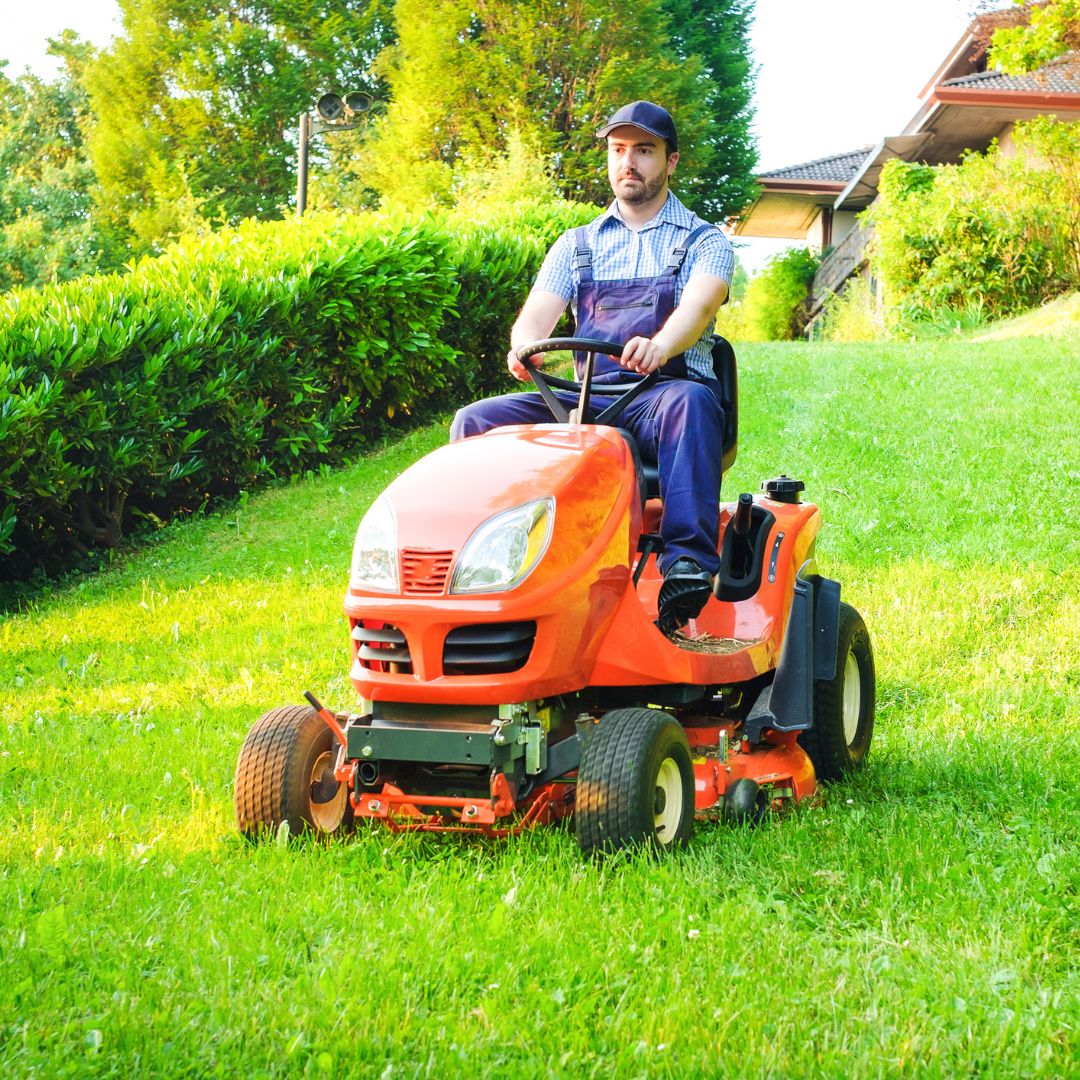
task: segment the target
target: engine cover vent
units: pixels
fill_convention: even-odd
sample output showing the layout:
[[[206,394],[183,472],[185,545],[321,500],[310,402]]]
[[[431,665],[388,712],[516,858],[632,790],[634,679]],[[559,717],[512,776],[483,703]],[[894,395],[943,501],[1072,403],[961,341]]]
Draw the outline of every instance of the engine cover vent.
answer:
[[[387,624],[366,624],[358,621],[351,633],[352,638],[357,644],[357,657],[362,666],[374,671],[408,674],[412,674],[412,664],[407,641],[403,632],[397,628]]]
[[[450,631],[445,640],[443,658],[443,670],[446,675],[479,675],[503,673],[519,670],[527,662],[535,640],[536,624],[533,620],[490,624],[476,624],[458,627]]]

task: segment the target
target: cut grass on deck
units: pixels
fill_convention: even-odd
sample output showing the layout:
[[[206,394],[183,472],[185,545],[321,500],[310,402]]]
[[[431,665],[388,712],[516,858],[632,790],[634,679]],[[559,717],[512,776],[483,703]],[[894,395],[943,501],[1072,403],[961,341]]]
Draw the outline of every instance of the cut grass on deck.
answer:
[[[62,587],[0,623],[0,955],[0,1069],[5,1075],[482,1076],[1076,1076],[1080,1014],[1080,777],[1077,446],[1078,366],[1054,341],[1036,339],[920,346],[760,346],[741,349],[741,455],[724,488],[729,499],[782,471],[801,478],[825,515],[818,560],[865,616],[877,652],[879,725],[868,769],[799,810],[750,830],[699,824],[688,852],[660,863],[641,856],[587,865],[569,831],[543,831],[498,844],[364,832],[346,843],[249,846],[234,835],[230,781],[244,732],[261,712],[312,691],[339,708],[352,705],[341,603],[356,521],[387,480],[446,436],[434,428],[326,477],[267,492],[226,514],[179,525],[113,570]]]

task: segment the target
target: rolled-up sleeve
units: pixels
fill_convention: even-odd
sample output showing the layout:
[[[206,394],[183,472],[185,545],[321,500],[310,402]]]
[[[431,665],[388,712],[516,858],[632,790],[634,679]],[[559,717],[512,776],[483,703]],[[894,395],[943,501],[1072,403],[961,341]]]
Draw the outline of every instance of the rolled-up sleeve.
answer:
[[[572,268],[571,233],[567,232],[559,237],[549,250],[533,285],[533,291],[542,290],[558,295],[568,302],[574,299],[574,284]]]

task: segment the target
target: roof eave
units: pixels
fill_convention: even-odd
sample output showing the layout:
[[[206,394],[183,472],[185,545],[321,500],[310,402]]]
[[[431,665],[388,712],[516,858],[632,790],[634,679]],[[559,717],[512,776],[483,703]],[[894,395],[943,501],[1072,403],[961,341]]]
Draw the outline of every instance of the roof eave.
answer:
[[[863,205],[845,205],[854,200],[869,203],[877,193],[877,177],[884,162],[895,156],[909,161],[925,145],[929,138],[929,133],[919,133],[885,137],[866,158],[855,175],[838,196],[834,203],[834,209],[862,209]],[[877,172],[871,182],[866,180],[867,174],[876,168]],[[861,185],[865,190],[859,191]]]
[[[1008,90],[989,91],[977,88],[938,87],[934,92],[931,100],[937,103],[945,104],[997,106],[1014,106],[1018,108],[1062,108],[1068,110],[1080,110],[1080,93],[1065,93],[1054,91]]]
[[[846,187],[842,181],[820,181],[760,176],[756,178],[759,185],[768,193],[798,194],[839,193]]]
[[[942,75],[952,67],[966,49],[975,44],[974,32],[979,20],[974,20],[965,31],[963,35],[947,55],[946,59],[938,66],[924,87],[920,91],[917,97],[922,98],[941,81]]]

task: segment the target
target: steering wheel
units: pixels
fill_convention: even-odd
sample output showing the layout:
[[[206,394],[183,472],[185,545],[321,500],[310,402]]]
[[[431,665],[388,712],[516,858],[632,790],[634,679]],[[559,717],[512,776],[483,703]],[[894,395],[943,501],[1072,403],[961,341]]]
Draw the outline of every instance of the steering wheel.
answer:
[[[659,375],[655,371],[643,378],[624,383],[608,383],[593,385],[592,380],[596,354],[618,357],[623,353],[623,344],[587,338],[566,337],[543,339],[518,349],[517,354],[558,423],[587,423],[590,392],[600,395],[619,395],[602,410],[592,423],[608,424],[645,390],[657,381]],[[545,374],[526,361],[534,355],[553,350],[571,350],[587,353],[584,375],[580,383]],[[552,391],[551,386],[579,393],[578,406],[570,411]]]

